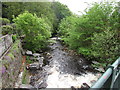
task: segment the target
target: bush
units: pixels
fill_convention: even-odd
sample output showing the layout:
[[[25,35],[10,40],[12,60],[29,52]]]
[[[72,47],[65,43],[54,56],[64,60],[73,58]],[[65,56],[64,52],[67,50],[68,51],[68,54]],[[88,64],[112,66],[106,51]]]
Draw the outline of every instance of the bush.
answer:
[[[2,28],[2,34],[4,35],[8,34],[12,34],[13,30],[13,27],[9,25],[4,25],[0,28]]]
[[[3,26],[4,25],[10,24],[10,20],[9,20],[6,18],[0,18],[0,23],[1,21]]]
[[[94,33],[94,35],[92,39],[92,43],[93,41],[92,46],[91,54],[95,57],[99,59],[99,62],[102,62],[103,64],[103,62],[107,64],[112,62],[117,59],[120,54],[119,55],[120,49],[120,45],[118,37],[116,32],[114,31],[107,30],[101,33]]]
[[[84,17],[79,17],[73,16],[75,17],[67,17],[65,20],[64,18],[60,24],[59,31],[60,29],[59,33],[60,32],[62,38],[67,45],[70,45],[68,46],[72,49],[74,49],[80,53],[86,55],[84,54],[88,54],[88,52],[85,52],[89,50],[90,40],[89,35],[90,37],[91,32],[89,31],[90,25],[88,22],[89,18],[82,16]]]
[[[79,17],[68,17],[62,20],[59,26],[59,32],[61,36],[64,41],[70,48],[75,50],[79,53],[85,56],[86,58],[91,60],[91,58],[95,60],[98,60],[104,67],[106,63],[112,64],[111,63],[114,61],[120,56],[120,29],[119,31],[120,26],[119,23],[120,25],[119,18],[120,20],[120,15],[118,12],[119,9],[117,8],[113,2],[105,2],[101,3],[96,3],[85,12],[87,13]],[[114,4],[114,6],[112,5]]]
[[[13,42],[15,42],[17,39],[17,35],[12,35]]]
[[[68,17],[67,17],[63,19],[62,20],[60,24],[59,25],[59,31],[58,32],[60,36],[64,38],[65,37],[69,36],[69,31],[75,28],[76,23],[78,18],[74,16],[70,16]]]
[[[28,12],[24,12],[26,13],[21,14],[17,17],[12,20],[15,22],[17,30],[21,30],[23,32],[21,33],[25,35],[25,39],[24,39],[26,43],[24,46],[25,48],[33,51],[39,51],[41,49],[46,47],[47,45],[47,41],[50,36],[51,36],[51,31],[50,33],[51,28],[50,27],[45,21],[43,18],[38,18],[34,13],[34,15]]]

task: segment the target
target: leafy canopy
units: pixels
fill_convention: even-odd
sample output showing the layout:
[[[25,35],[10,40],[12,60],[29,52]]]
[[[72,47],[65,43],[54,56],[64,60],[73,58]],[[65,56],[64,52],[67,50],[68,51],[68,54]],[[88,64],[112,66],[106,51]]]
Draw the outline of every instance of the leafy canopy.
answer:
[[[47,42],[47,40],[51,35],[50,29],[51,29],[49,25],[45,22],[44,18],[38,18],[35,13],[34,15],[28,12],[25,12],[25,13],[18,15],[19,16],[13,19],[13,20],[15,23],[17,27],[22,33],[24,36],[25,34],[25,39],[24,39],[26,43],[25,46],[25,48],[30,49],[28,50],[36,51],[40,49],[45,47]],[[19,31],[18,32],[19,34]]]

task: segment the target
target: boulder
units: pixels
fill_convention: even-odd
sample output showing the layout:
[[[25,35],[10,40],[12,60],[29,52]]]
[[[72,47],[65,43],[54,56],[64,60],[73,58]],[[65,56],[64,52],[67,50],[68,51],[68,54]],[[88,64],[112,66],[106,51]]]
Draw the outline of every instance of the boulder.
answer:
[[[87,83],[83,83],[81,86],[81,88],[90,88],[90,87]]]
[[[104,73],[105,71],[103,67],[98,67],[100,68],[96,68],[94,69],[100,72]]]
[[[45,81],[43,80],[41,81],[37,84],[35,84],[35,88],[40,88],[38,89],[46,88],[47,87],[47,83],[43,82]]]
[[[71,86],[71,90],[78,90],[73,86]]]
[[[57,37],[52,37],[51,39],[53,40],[57,40]]]
[[[32,51],[27,50],[26,53],[28,55],[32,55]]]
[[[92,61],[93,64],[98,64],[100,63],[96,61]]]
[[[40,57],[38,60],[39,62],[39,66],[42,67],[43,65],[43,61],[44,57]]]
[[[21,88],[28,88],[26,89],[30,88],[28,89],[34,88],[32,85],[28,84],[22,84],[18,87]]]
[[[46,88],[48,86],[47,83],[44,82],[42,83],[41,84],[38,88]]]
[[[34,53],[33,56],[35,57],[39,57],[42,56],[38,53]]]
[[[40,64],[38,62],[36,63],[37,62],[30,64],[25,68],[28,70],[39,70],[40,68]]]
[[[60,36],[59,38],[58,36],[57,40],[61,40]]]

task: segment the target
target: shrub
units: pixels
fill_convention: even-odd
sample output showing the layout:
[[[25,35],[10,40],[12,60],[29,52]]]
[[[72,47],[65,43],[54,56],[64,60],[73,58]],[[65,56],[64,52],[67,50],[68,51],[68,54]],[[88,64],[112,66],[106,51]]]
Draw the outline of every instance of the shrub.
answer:
[[[17,39],[17,35],[12,35],[13,42],[15,42]]]
[[[2,34],[4,35],[8,34],[12,34],[13,30],[13,27],[9,25],[4,25],[0,28],[2,28]]]
[[[74,49],[79,53],[83,55],[87,58],[91,60],[91,58],[95,60],[98,60],[104,67],[107,62],[108,65],[108,63],[110,64],[118,58],[119,55],[120,57],[120,29],[119,31],[120,26],[119,23],[120,25],[119,18],[120,20],[120,15],[118,12],[119,9],[117,8],[113,2],[104,2],[102,3],[97,3],[93,4],[93,6],[88,9],[87,8],[86,14],[83,15],[79,17],[73,17],[75,18],[68,17],[62,20],[59,26],[59,31],[62,38],[67,45],[72,49]],[[114,6],[112,5],[114,4]]]
[[[119,55],[120,49],[120,45],[119,40],[117,36],[117,33],[115,31],[105,30],[104,32],[100,33],[94,33],[94,35],[92,39],[92,43],[93,41],[92,46],[91,54],[95,57],[99,59],[99,62],[103,62],[107,64],[112,62],[117,59],[120,54]]]
[[[0,23],[1,21],[3,26],[4,25],[10,24],[10,20],[6,18],[0,18]]]
[[[51,35],[50,29],[51,29],[49,25],[45,22],[44,18],[38,18],[35,13],[34,15],[28,12],[26,12],[24,13],[17,16],[19,17],[14,18],[13,21],[15,22],[17,29],[17,30],[21,30],[23,32],[21,33],[25,35],[25,39],[24,39],[26,43],[24,46],[25,48],[33,51],[39,51],[41,49],[46,47],[47,45],[47,41],[48,39]]]

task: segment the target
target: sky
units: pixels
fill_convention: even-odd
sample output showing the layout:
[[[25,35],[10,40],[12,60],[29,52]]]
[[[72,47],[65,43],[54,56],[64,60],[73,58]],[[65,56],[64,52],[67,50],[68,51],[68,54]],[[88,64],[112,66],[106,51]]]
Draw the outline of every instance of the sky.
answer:
[[[82,15],[81,14],[84,13],[84,11],[88,6],[89,8],[89,4],[95,2],[100,2],[105,0],[55,0],[56,1],[58,1],[62,3],[63,4],[67,5],[70,10],[74,13],[78,15]],[[120,0],[106,0],[107,1],[120,1]],[[81,13],[81,12],[82,12],[83,13]]]

